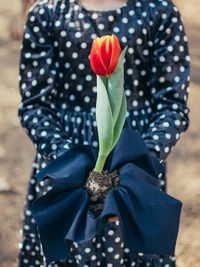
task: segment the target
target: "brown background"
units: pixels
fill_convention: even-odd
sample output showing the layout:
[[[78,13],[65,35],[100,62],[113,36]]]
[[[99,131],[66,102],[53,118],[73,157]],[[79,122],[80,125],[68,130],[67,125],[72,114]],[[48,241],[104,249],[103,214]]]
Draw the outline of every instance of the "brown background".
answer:
[[[18,66],[20,45],[20,41],[15,41],[11,38],[9,27],[14,34],[17,26],[22,20],[20,0],[1,0],[0,3],[0,267],[12,267],[17,266],[17,256],[19,235],[28,180],[30,174],[34,151],[31,143],[20,126],[17,116],[17,109],[20,101],[20,97],[18,91]],[[177,0],[173,2],[176,3],[181,13],[189,41],[192,60],[191,71],[191,88],[189,100],[189,106],[191,110],[190,115],[191,122],[189,130],[185,133],[170,156],[168,162],[168,192],[179,199],[183,202],[183,209],[181,223],[176,252],[178,267],[200,267],[200,261],[200,177],[199,173],[200,151],[200,84],[200,52],[199,48],[200,40],[200,0]],[[6,192],[2,192],[3,187]]]

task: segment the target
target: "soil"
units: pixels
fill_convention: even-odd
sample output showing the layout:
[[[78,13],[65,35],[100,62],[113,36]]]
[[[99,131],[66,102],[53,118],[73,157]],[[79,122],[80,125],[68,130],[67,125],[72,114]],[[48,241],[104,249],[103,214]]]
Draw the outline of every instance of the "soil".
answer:
[[[101,172],[97,172],[93,171],[89,173],[89,176],[84,186],[82,187],[88,192],[89,198],[89,207],[96,217],[98,217],[101,213],[104,207],[105,200],[107,195],[111,189],[118,186],[120,181],[120,177],[116,170],[110,173],[106,170]]]
[[[16,34],[17,25],[21,25],[24,19],[21,13],[22,6],[20,0],[1,0],[0,3],[0,109],[0,180],[7,184],[5,192],[0,192],[0,267],[16,267],[17,263],[18,243],[20,239],[19,231],[22,222],[24,202],[34,154],[34,149],[30,141],[21,127],[17,117],[17,111],[20,101],[20,97],[18,89],[18,71],[20,47],[21,42],[11,38],[10,34],[10,30]],[[187,132],[183,135],[168,159],[168,190],[169,194],[177,198],[183,202],[183,208],[180,228],[176,250],[177,262],[177,267],[200,267],[200,261],[200,177],[199,173],[200,161],[200,107],[199,103],[200,99],[200,51],[199,47],[200,39],[200,0],[177,0],[173,2],[176,3],[181,13],[190,45],[191,61],[191,81],[189,101],[190,113],[190,126]]]

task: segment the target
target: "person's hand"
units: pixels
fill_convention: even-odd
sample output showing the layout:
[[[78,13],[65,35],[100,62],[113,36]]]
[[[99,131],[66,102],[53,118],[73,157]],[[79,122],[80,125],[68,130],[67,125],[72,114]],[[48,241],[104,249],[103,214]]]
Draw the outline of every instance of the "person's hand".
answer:
[[[111,218],[110,217],[108,221],[110,222],[114,222],[118,220],[119,220],[117,216]]]

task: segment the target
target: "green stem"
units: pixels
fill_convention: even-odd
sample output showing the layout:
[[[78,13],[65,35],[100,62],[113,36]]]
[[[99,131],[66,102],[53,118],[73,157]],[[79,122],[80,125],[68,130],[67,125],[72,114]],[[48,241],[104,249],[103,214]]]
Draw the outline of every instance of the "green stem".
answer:
[[[101,172],[102,171],[105,164],[105,163],[107,156],[106,156],[99,154],[98,155],[98,156],[94,170],[94,171],[99,172]]]

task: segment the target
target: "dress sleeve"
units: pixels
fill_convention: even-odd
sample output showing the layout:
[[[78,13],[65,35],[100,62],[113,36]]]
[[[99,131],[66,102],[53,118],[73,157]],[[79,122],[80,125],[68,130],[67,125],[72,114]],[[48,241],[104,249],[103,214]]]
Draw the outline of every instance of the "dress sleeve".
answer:
[[[63,152],[69,149],[72,145],[71,140],[66,136],[62,127],[61,118],[57,102],[59,96],[58,87],[56,84],[56,80],[58,73],[58,63],[55,58],[55,53],[53,45],[53,33],[52,29],[53,5],[48,5],[44,6],[40,0],[30,10],[25,27],[22,46],[20,62],[20,89],[22,100],[19,109],[19,116],[21,123],[37,150],[43,158],[50,160],[55,158]]]
[[[188,114],[187,101],[189,89],[190,73],[190,58],[187,39],[179,12],[176,6],[170,1],[162,1],[154,23],[153,38],[152,56],[151,60],[152,64],[151,69],[151,76],[149,81],[149,85],[151,89],[151,98],[153,109],[152,115],[148,130],[144,133],[143,138],[149,149],[160,161],[165,160],[181,135],[188,127],[189,123]]]

